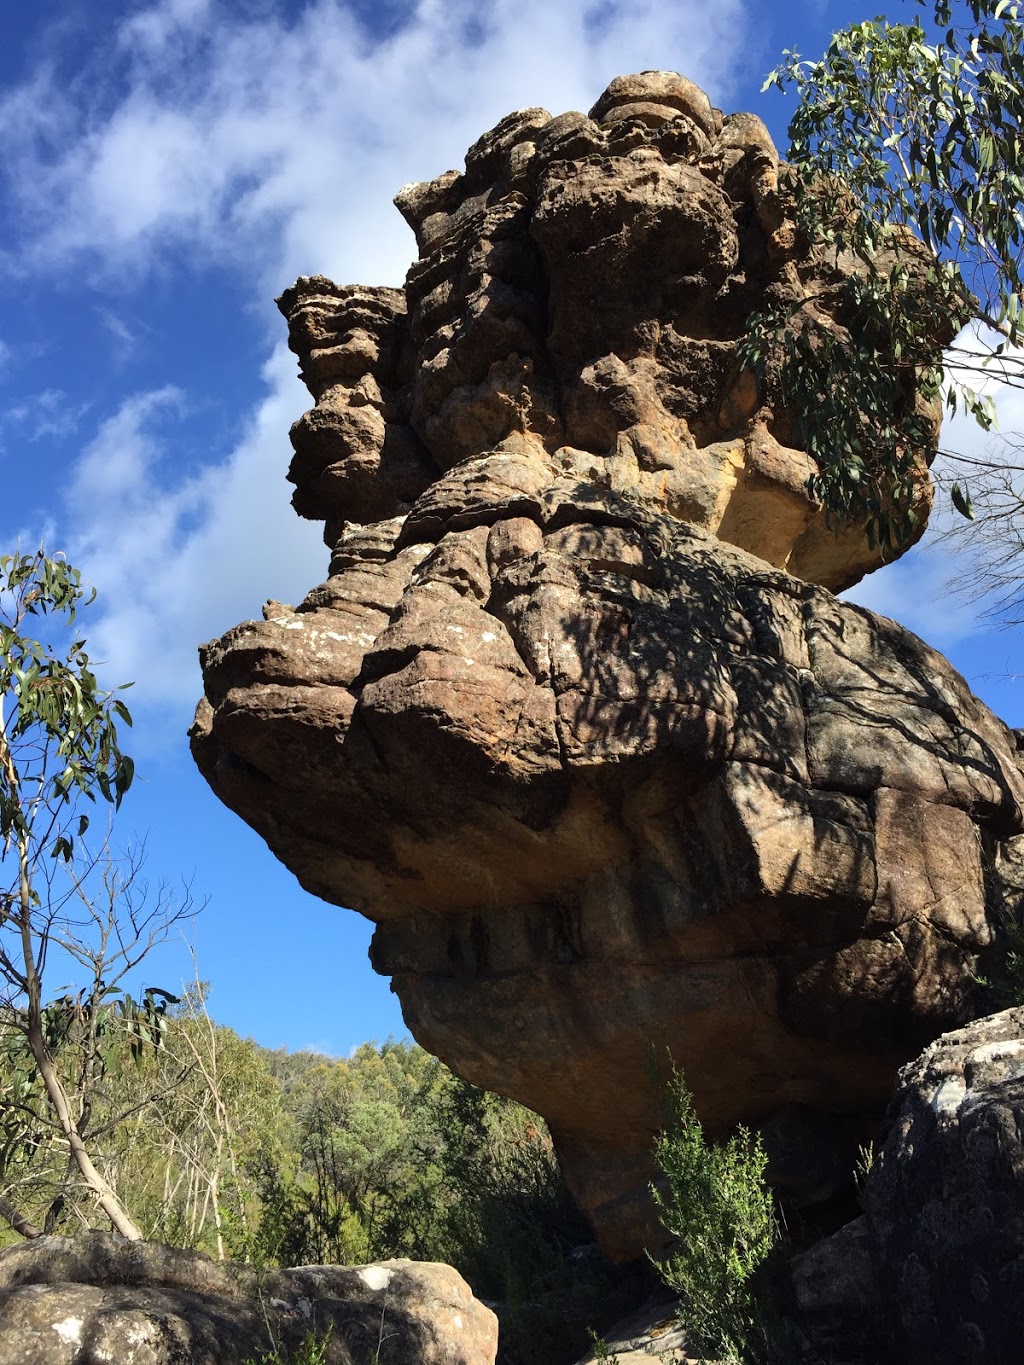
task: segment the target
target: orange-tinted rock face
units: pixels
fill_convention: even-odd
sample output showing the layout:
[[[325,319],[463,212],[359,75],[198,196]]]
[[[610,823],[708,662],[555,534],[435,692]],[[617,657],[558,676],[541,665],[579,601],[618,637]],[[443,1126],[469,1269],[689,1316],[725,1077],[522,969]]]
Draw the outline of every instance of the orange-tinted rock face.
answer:
[[[823,309],[836,268],[799,255],[775,193],[776,155],[757,119],[722,116],[682,77],[653,73],[614,82],[590,116],[514,114],[469,151],[466,172],[402,191],[422,251],[402,293],[303,279],[281,300],[316,406],[293,430],[297,510],[326,520],[331,574],[297,609],[275,605],[203,650],[206,690],[192,738],[197,761],[216,792],[257,830],[310,891],[376,920],[374,964],[393,978],[414,1036],[471,1080],[517,1097],[548,1118],[568,1178],[610,1252],[628,1259],[654,1235],[646,1192],[660,1097],[647,1075],[651,1048],[681,1065],[712,1132],[742,1120],[793,1130],[827,1115],[854,1125],[881,1112],[896,1066],[963,1013],[977,954],[992,940],[997,895],[984,872],[999,841],[1020,831],[1023,790],[1013,739],[942,658],[901,628],[830,596],[876,562],[859,536],[828,533],[803,489],[811,464],[735,364],[734,344],[751,309],[813,287]]]
[[[396,202],[416,233],[420,252],[402,291],[335,285],[322,277],[301,278],[279,301],[316,406],[293,429],[295,505],[301,515],[325,521],[330,546],[346,522],[368,523],[406,513],[438,478],[454,470],[461,498],[443,489],[449,515],[460,524],[489,520],[494,495],[508,503],[555,488],[588,489],[592,499],[627,490],[652,508],[705,529],[808,581],[839,590],[882,562],[856,527],[836,536],[805,492],[814,461],[794,445],[792,414],[766,406],[734,354],[750,313],[783,304],[820,326],[839,329],[839,288],[853,264],[804,250],[777,190],[778,156],[763,125],[753,115],[722,116],[694,84],[672,73],[649,73],[615,80],[588,116],[529,110],[510,115],[467,152],[465,172],[404,188]],[[437,539],[421,505],[415,525]],[[921,511],[931,496],[922,462]]]

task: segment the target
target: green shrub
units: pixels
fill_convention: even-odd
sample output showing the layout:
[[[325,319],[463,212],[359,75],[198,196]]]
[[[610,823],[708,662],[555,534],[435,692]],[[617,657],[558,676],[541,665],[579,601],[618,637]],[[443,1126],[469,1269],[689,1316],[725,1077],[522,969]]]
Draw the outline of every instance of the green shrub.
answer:
[[[975,979],[984,992],[980,1013],[998,1011],[1024,1005],[1024,923],[1018,907],[1015,912],[1005,914],[996,942],[986,954],[987,975],[977,975]]]
[[[325,1334],[309,1332],[294,1352],[283,1352],[280,1347],[275,1347],[255,1360],[249,1358],[242,1365],[325,1365],[331,1333],[329,1328]]]
[[[680,1319],[687,1330],[689,1347],[702,1361],[751,1362],[766,1358],[767,1307],[759,1290],[761,1272],[778,1237],[772,1199],[762,1180],[768,1159],[759,1138],[742,1127],[722,1145],[707,1143],[682,1074],[674,1070],[669,1087],[670,1123],[655,1141],[655,1157],[664,1180],[651,1188],[664,1226],[674,1239],[673,1250],[656,1265],[666,1284],[679,1296]]]

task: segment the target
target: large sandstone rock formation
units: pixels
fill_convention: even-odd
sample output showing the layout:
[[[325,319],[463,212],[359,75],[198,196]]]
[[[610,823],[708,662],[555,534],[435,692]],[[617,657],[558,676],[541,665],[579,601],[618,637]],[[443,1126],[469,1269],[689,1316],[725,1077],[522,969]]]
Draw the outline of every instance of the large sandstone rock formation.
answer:
[[[734,355],[748,313],[780,299],[840,328],[841,263],[803,250],[776,190],[776,154],[758,119],[722,116],[683,78],[653,72],[613,82],[590,115],[513,114],[469,151],[466,168],[399,196],[421,247],[403,293],[303,279],[280,300],[316,406],[293,429],[296,510],[327,523],[329,577],[296,608],[275,604],[202,650],[206,693],[192,731],[195,757],[215,792],[259,831],[310,891],[376,920],[373,963],[392,977],[414,1036],[473,1082],[511,1094],[547,1117],[569,1182],[613,1255],[633,1257],[654,1234],[646,1191],[660,1099],[647,1059],[680,1063],[710,1132],[745,1119],[780,1135],[777,1177],[805,1187],[833,1179],[800,1156],[800,1134],[832,1132],[839,1151],[881,1114],[896,1067],[965,1014],[976,957],[991,941],[1000,907],[993,855],[1021,826],[1023,786],[1012,737],[941,657],[901,627],[831,596],[879,562],[856,531],[834,536],[805,492],[810,458],[793,445],[793,414],[764,405]]]

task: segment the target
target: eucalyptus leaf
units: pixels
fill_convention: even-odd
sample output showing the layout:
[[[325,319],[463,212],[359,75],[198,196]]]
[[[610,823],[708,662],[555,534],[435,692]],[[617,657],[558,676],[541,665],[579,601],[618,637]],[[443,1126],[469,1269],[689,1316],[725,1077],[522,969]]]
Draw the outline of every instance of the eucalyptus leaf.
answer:
[[[776,314],[752,318],[740,350],[763,387],[773,381],[798,415],[799,433],[820,469],[808,486],[834,525],[861,523],[870,542],[897,549],[921,528],[921,513],[915,505],[915,452],[934,449],[930,419],[905,401],[908,379],[935,397],[946,383],[945,403],[952,414],[963,408],[985,432],[993,429],[993,398],[972,377],[985,371],[984,353],[943,374],[942,342],[973,320],[988,327],[999,343],[1016,346],[1022,294],[1024,148],[1024,27],[1011,0],[918,0],[916,8],[943,28],[931,33],[916,16],[908,22],[864,21],[835,33],[823,58],[810,62],[789,51],[766,84],[797,95],[789,154],[799,226],[811,242],[826,247],[844,237],[854,242],[863,272],[847,286],[855,324],[845,342]],[[896,231],[910,231],[935,253],[934,267],[908,272]],[[1024,361],[1003,351],[998,376],[1024,386]],[[949,496],[966,518],[972,502],[957,484]],[[850,204],[838,233],[836,203]],[[870,511],[871,500],[886,509],[884,517]]]

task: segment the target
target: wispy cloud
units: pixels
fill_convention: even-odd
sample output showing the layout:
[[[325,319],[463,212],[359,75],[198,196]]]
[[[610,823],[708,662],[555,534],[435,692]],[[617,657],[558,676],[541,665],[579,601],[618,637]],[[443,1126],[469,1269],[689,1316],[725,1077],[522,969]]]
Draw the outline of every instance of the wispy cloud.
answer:
[[[276,286],[313,265],[344,277],[398,280],[406,263],[411,238],[389,201],[403,182],[429,177],[457,163],[469,142],[511,109],[539,103],[560,110],[588,106],[615,73],[676,62],[720,95],[725,87],[741,0],[663,5],[654,0],[489,0],[419,0],[392,36],[375,43],[353,13],[337,0],[315,0],[289,19],[269,5],[248,21],[215,0],[164,0],[133,15],[116,33],[124,93],[114,102],[70,96],[46,83],[12,92],[0,114],[11,134],[7,153],[31,261],[52,263],[86,257],[94,267],[151,269],[160,248],[183,248],[262,272],[259,287]],[[77,123],[85,131],[68,142],[67,131]]]
[[[148,7],[124,20],[120,26],[119,41],[122,46],[143,53],[155,55],[163,54],[171,42],[204,25],[209,16],[211,0],[165,0],[164,4]]]
[[[290,508],[282,454],[287,429],[299,410],[290,354],[281,346],[263,369],[268,395],[253,415],[239,444],[226,460],[181,480],[173,478],[174,420],[183,413],[184,395],[168,387],[131,397],[102,426],[80,458],[67,499],[68,554],[100,589],[104,615],[90,636],[96,656],[105,660],[108,677],[136,682],[141,706],[163,710],[179,735],[200,688],[196,651],[199,642],[256,613],[267,596],[298,597],[323,575],[327,556],[316,527],[299,521]]]
[[[126,321],[109,307],[97,307],[96,314],[99,322],[113,342],[113,357],[118,364],[123,363],[135,354],[139,341],[139,332],[132,329]]]
[[[934,535],[912,550],[903,559],[870,575],[842,596],[882,615],[899,621],[934,646],[947,651],[979,630],[979,615],[977,607],[957,597],[950,585],[950,553]]]
[[[166,386],[160,389],[132,396],[124,401],[116,414],[102,423],[96,435],[83,451],[76,465],[68,500],[73,507],[101,508],[122,531],[129,531],[131,518],[137,516],[151,498],[156,464],[161,452],[161,445],[156,436],[146,430],[147,424],[167,408],[180,411],[184,396],[176,387]]]
[[[87,401],[74,402],[61,388],[49,388],[35,393],[4,410],[0,420],[0,427],[16,432],[19,440],[34,443],[46,438],[61,440],[74,436],[92,405]]]

